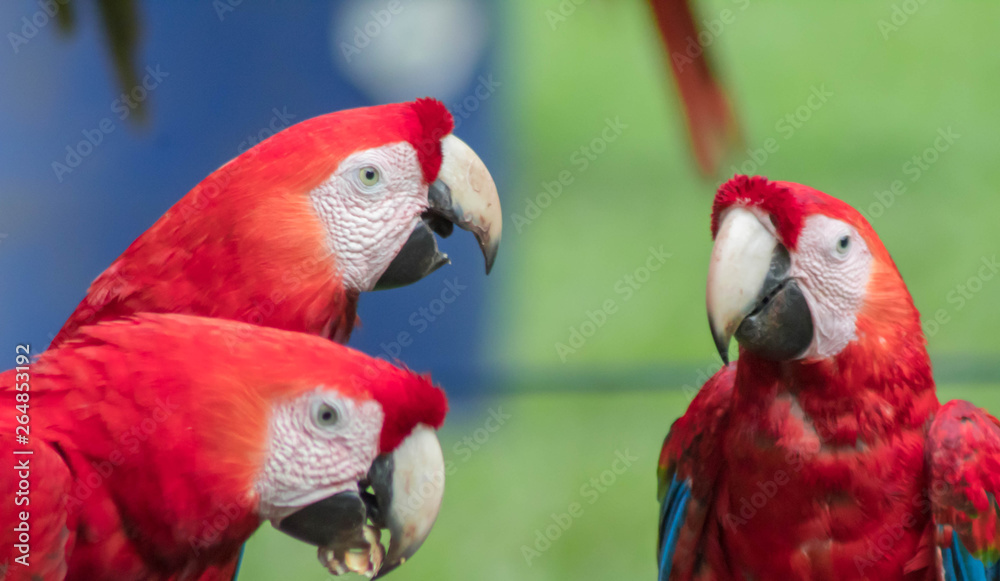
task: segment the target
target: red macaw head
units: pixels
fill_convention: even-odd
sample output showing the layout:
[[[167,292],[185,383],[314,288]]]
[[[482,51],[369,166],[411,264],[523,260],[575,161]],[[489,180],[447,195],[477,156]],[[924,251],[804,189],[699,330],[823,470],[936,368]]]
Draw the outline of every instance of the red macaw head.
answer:
[[[51,410],[63,409],[66,415],[50,417],[52,426],[66,435],[65,450],[82,450],[84,458],[114,458],[114,449],[124,461],[103,482],[117,501],[119,515],[162,561],[190,567],[192,558],[231,557],[262,520],[270,520],[281,531],[320,547],[320,559],[334,572],[387,573],[413,555],[430,532],[442,500],[445,466],[435,431],[443,422],[447,409],[445,394],[426,378],[319,337],[230,321],[185,315],[146,315],[85,327],[61,348],[44,353],[36,367],[38,377],[44,379],[52,395],[65,394],[64,406],[42,399]],[[215,522],[226,507],[242,507],[243,512],[226,512],[228,525],[220,533],[205,534],[203,522]],[[379,528],[392,532],[388,552],[380,544]]]
[[[452,134],[453,118],[441,102],[429,98],[410,102],[339,111],[301,122],[267,139],[221,168],[190,195],[197,202],[200,190],[209,195],[214,184],[227,189],[228,199],[221,201],[215,219],[228,219],[224,209],[238,203],[234,217],[246,221],[245,235],[267,235],[279,247],[292,243],[306,255],[300,257],[323,263],[332,261],[346,289],[359,292],[411,284],[447,262],[447,256],[438,251],[433,233],[448,237],[454,225],[472,232],[480,242],[488,274],[496,257],[502,229],[500,206],[496,185],[482,160],[461,140]]]
[[[764,359],[778,361],[811,361],[832,359],[850,346],[861,346],[869,353],[890,353],[902,345],[923,344],[919,315],[890,255],[864,217],[847,204],[805,185],[738,175],[720,187],[713,206],[712,233],[715,240],[708,277],[707,302],[710,325],[720,355],[727,362],[729,341],[734,335],[742,348]]]
[[[277,133],[213,172],[166,212],[100,276],[53,342],[56,347],[82,326],[141,312],[172,312],[248,321],[273,327],[318,334],[346,343],[353,327],[358,293],[414,283],[449,261],[438,249],[435,234],[448,237],[455,225],[472,232],[478,240],[489,272],[495,259],[502,232],[501,210],[495,183],[480,158],[453,133],[453,117],[438,100],[422,99],[412,102],[341,111],[310,119]]]

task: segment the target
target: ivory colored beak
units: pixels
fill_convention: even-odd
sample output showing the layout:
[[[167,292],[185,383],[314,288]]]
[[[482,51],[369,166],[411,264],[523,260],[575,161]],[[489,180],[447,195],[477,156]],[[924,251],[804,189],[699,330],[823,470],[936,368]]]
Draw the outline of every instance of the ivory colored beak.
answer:
[[[418,425],[393,453],[378,457],[368,475],[379,504],[379,517],[390,531],[391,539],[384,564],[374,578],[380,578],[404,563],[415,554],[429,534],[439,512],[444,491],[445,465],[441,448],[435,432],[426,426]]]
[[[295,538],[319,547],[320,562],[336,575],[350,571],[379,579],[404,563],[415,554],[430,533],[439,511],[444,491],[445,465],[441,448],[434,430],[420,424],[393,452],[380,455],[372,463],[360,489],[355,487],[305,506],[275,524],[276,528]],[[380,529],[388,529],[391,536],[387,552],[382,548]],[[371,493],[363,489],[371,486]],[[366,524],[370,520],[373,526]]]
[[[478,241],[485,258],[487,275],[491,270],[497,254],[502,232],[502,216],[497,187],[486,166],[474,151],[458,137],[451,134],[441,140],[443,161],[436,182],[432,185],[429,194],[431,209],[439,212],[461,228],[472,232]]]
[[[728,210],[718,231],[713,248],[707,282],[707,309],[711,331],[718,351],[724,362],[728,364],[728,350],[731,339],[745,317],[753,311],[758,302],[758,298],[768,276],[774,254],[779,242],[764,226],[752,211],[737,206]]]

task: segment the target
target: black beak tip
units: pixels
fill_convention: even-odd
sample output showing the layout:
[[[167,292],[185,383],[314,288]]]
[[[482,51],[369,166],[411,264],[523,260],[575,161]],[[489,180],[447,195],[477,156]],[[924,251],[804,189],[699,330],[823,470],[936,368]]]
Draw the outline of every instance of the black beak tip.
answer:
[[[729,345],[730,339],[724,333],[720,333],[710,319],[709,321],[711,333],[718,353],[723,362],[724,366],[729,364]]]
[[[717,349],[724,366],[728,365],[729,361],[728,346],[717,345]]]
[[[496,254],[495,250],[487,255],[485,263],[485,272],[487,276],[490,274],[492,269],[495,262]]]
[[[393,563],[387,563],[383,564],[382,568],[374,575],[373,579],[380,579],[382,578],[399,567],[406,560]]]

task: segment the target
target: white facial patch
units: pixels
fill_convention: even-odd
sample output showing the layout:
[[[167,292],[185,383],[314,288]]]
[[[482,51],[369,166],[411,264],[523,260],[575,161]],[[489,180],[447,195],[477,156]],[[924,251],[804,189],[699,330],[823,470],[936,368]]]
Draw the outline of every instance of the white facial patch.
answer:
[[[817,215],[808,217],[800,234],[790,273],[791,277],[797,279],[809,305],[814,325],[814,339],[803,358],[808,360],[833,357],[856,338],[856,317],[863,303],[871,269],[872,256],[863,239],[851,225],[825,216]]]
[[[365,475],[377,454],[383,415],[381,406],[375,401],[357,402],[322,388],[275,406],[270,419],[269,448],[263,471],[256,484],[260,499],[261,515],[267,519],[279,519],[312,503],[340,492],[357,489],[357,481]]]
[[[411,144],[402,142],[355,153],[345,159],[331,178],[309,193],[315,210],[327,228],[328,240],[346,287],[358,291],[371,290],[408,238],[428,204],[427,191],[417,153]],[[374,169],[378,177],[373,184],[368,169]]]

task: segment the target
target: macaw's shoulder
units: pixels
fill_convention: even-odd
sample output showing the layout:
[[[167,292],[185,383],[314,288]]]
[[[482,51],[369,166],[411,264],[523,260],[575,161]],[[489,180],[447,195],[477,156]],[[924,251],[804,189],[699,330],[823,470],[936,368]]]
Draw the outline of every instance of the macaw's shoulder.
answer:
[[[1000,510],[997,503],[997,495],[1000,490],[1000,422],[987,412],[967,402],[955,400],[943,405],[930,426],[926,448],[926,454],[931,482],[930,497],[934,520],[938,528],[938,540],[946,581],[981,580],[1000,580]]]
[[[224,263],[223,256],[212,256],[195,261],[190,249],[204,246],[204,239],[193,240],[186,244],[166,245],[156,249],[145,237],[140,237],[108,268],[93,281],[85,296],[49,345],[49,349],[57,348],[74,336],[81,327],[143,311],[164,311],[166,306],[183,302],[183,298],[209,295],[199,285],[196,275],[199,269],[207,273]]]
[[[685,414],[675,421],[664,442],[660,457],[659,466],[661,486],[660,494],[661,500],[664,493],[663,486],[667,485],[677,471],[682,478],[694,477],[694,471],[713,463],[705,461],[712,457],[717,445],[720,428],[724,426],[730,408],[732,388],[734,384],[736,364],[732,363],[721,369],[707,381],[692,401]]]
[[[696,564],[701,538],[721,463],[722,432],[729,413],[736,363],[724,367],[708,380],[694,399],[685,414],[675,421],[663,445],[658,468],[659,494],[661,505],[658,548],[659,568],[659,579],[666,580],[676,573],[681,578],[689,578]]]

